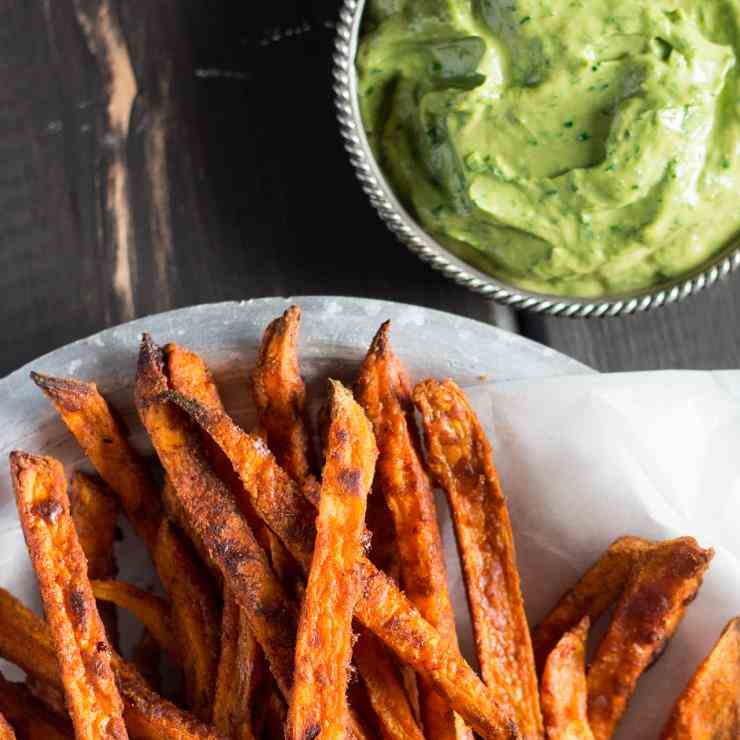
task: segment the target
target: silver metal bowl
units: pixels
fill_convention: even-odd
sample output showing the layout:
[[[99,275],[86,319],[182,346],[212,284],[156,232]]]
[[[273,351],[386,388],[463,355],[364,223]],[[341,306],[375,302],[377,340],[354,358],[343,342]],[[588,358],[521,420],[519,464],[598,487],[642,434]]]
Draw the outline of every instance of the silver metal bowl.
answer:
[[[367,140],[359,109],[355,60],[365,0],[345,0],[337,24],[333,72],[335,100],[341,133],[358,179],[381,218],[403,243],[423,260],[455,282],[504,304],[546,315],[570,317],[604,317],[629,315],[684,300],[725,277],[740,265],[740,240],[735,240],[708,261],[681,277],[648,290],[592,300],[575,297],[571,298],[527,291],[504,282],[479,270],[460,259],[424,231],[400,203],[377,163]]]

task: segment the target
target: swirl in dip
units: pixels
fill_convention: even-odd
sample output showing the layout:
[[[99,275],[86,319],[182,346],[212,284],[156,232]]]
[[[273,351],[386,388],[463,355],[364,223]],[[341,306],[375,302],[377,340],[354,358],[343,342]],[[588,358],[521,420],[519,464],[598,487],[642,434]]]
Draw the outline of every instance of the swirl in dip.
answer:
[[[495,276],[534,291],[582,297],[612,295],[644,289],[679,276],[709,258],[740,231],[740,150],[740,101],[736,61],[740,40],[740,0],[368,0],[357,62],[361,111],[371,147],[398,194],[428,232],[464,259]]]

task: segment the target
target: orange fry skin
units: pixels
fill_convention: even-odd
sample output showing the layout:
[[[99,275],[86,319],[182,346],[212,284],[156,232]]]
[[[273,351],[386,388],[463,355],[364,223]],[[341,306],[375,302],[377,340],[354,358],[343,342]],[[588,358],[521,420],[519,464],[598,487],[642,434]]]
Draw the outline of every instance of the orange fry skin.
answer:
[[[340,740],[346,737],[348,727],[347,680],[352,651],[352,615],[361,587],[355,566],[362,553],[362,539],[368,491],[373,480],[377,450],[371,426],[360,406],[353,399],[351,393],[336,381],[331,381],[331,417],[325,466],[323,470],[315,546],[300,618],[296,649],[294,683],[290,701],[286,737],[295,740],[317,737]]]
[[[94,580],[90,583],[97,600],[110,603],[128,611],[136,617],[156,640],[159,647],[167,652],[179,662],[180,658],[180,650],[176,639],[174,635],[170,615],[170,605],[165,599],[123,581],[109,580]]]
[[[2,713],[0,713],[0,740],[16,740],[16,736],[14,731],[10,724],[6,720]]]
[[[209,722],[212,712],[220,647],[220,616],[218,602],[200,562],[188,542],[169,519],[165,518],[162,522],[155,551],[157,570],[170,599],[174,640],[180,645],[180,661],[185,673],[185,681],[188,697],[188,707],[201,719]]]
[[[736,617],[727,624],[719,640],[699,667],[675,705],[670,718],[661,735],[661,740],[736,740],[740,735],[740,617]]]
[[[262,648],[281,691],[287,696],[292,682],[294,645],[297,622],[297,609],[271,570],[264,551],[260,548],[230,492],[209,466],[201,451],[197,431],[179,409],[162,396],[169,390],[163,367],[163,355],[146,334],[142,342],[136,381],[136,406],[162,463],[175,488],[179,504],[189,529],[207,552],[211,563],[217,567],[247,616],[252,631]]]
[[[550,653],[563,635],[576,626],[584,616],[588,616],[593,624],[616,601],[623,590],[630,574],[641,558],[654,544],[647,540],[635,537],[625,536],[614,541],[605,552],[584,574],[575,585],[564,594],[556,605],[533,631],[532,639],[536,665],[540,674]]]
[[[213,721],[217,728],[234,740],[250,740],[254,739],[251,714],[252,699],[259,677],[259,647],[238,604],[227,587],[224,591],[224,605],[222,618],[221,649],[213,711]]]
[[[112,651],[111,664],[125,705],[124,718],[132,736],[144,740],[224,740],[224,736],[211,727],[202,723],[191,714],[180,709],[151,690],[135,669]],[[62,687],[55,651],[49,632],[43,619],[26,607],[5,589],[0,588],[0,656],[18,666],[31,677],[51,686]]]
[[[63,466],[53,458],[34,456],[19,451],[10,455],[11,471],[19,514],[30,556],[37,578],[50,630],[55,644],[67,702],[78,738],[94,740],[101,738],[127,738],[122,701],[117,689],[110,663],[111,652],[87,576],[87,564],[72,522]]]
[[[38,699],[31,692],[26,685],[22,684],[9,682],[0,673],[0,711],[18,732],[23,740],[68,740],[74,737],[73,728],[68,719],[52,712]],[[4,737],[0,731],[0,738]]]
[[[401,685],[397,667],[390,655],[379,641],[370,632],[363,630],[354,646],[353,658],[366,689],[369,700],[379,723],[385,740],[425,740],[417,724],[411,705],[402,687],[397,691],[387,691],[389,685]]]
[[[589,617],[585,616],[575,627],[564,635],[557,644],[546,661],[541,684],[541,704],[547,740],[593,740],[593,735],[588,724],[587,711],[587,686],[585,670],[586,644],[590,622]]]
[[[166,374],[169,380],[170,386],[188,397],[196,398],[205,406],[222,409],[222,402],[217,387],[210,371],[200,356],[193,352],[175,343],[168,343],[163,349],[166,366]]]
[[[421,462],[414,426],[410,422],[413,412],[410,385],[404,368],[392,349],[389,340],[390,322],[386,321],[379,329],[371,344],[355,384],[355,395],[373,424],[379,451],[375,488],[385,499],[392,515],[400,561],[401,582],[407,596],[426,620],[448,639],[451,648],[458,649],[453,610],[447,588],[446,570],[431,482]],[[426,734],[438,740],[472,738],[471,732],[452,711],[442,697],[422,683],[419,688],[422,721]]]
[[[390,578],[380,571],[365,557],[358,564],[365,585],[355,610],[355,617],[379,637],[404,662],[409,664],[441,693],[455,710],[485,738],[517,737],[516,721],[502,707],[456,650],[451,650],[439,634],[418,612]],[[306,569],[310,566],[314,537],[311,512],[300,489],[279,467],[262,440],[245,433],[225,414],[210,410],[191,400],[171,392],[162,397],[180,406],[203,427],[226,454],[242,480],[256,512],[280,538],[297,561]]]
[[[37,373],[31,373],[32,379],[52,402],[67,426],[100,475],[120,499],[122,506],[138,535],[143,539],[149,550],[153,549],[162,514],[160,499],[145,462],[128,443],[126,430],[111,410],[94,383],[88,383],[72,379],[55,378]]]
[[[453,381],[426,380],[414,389],[414,402],[422,417],[429,466],[435,478],[448,497],[461,556],[478,657],[485,682],[516,717],[520,731],[525,738],[542,737],[543,730],[534,660],[529,629],[524,609],[515,557],[514,541],[507,506],[493,462],[490,443],[465,395]]]
[[[77,534],[88,564],[88,578],[93,579],[108,579],[115,578],[117,571],[114,553],[118,511],[118,504],[116,499],[101,480],[78,471],[73,475],[70,495],[71,513]],[[118,640],[117,617],[115,605],[107,603],[98,603],[98,610],[110,642],[115,646]]]
[[[640,675],[659,658],[683,617],[686,607],[695,597],[701,585],[703,576],[713,555],[713,550],[702,550],[693,538],[686,537],[660,543],[650,550],[632,573],[618,602],[610,625],[599,645],[587,673],[588,693],[588,718],[595,740],[606,740],[611,737],[626,708]]]
[[[296,482],[312,491],[316,491],[316,480],[313,474],[311,443],[306,410],[306,395],[304,382],[300,374],[297,347],[301,313],[299,308],[295,305],[288,308],[283,315],[270,323],[264,333],[252,380],[255,400],[260,416],[260,423],[267,436],[267,442],[279,464]]]

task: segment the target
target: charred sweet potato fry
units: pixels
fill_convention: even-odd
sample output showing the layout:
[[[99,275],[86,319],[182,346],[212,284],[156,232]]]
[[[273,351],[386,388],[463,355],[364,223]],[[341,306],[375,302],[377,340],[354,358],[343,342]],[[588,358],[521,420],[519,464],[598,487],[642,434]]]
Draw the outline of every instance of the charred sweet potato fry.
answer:
[[[251,714],[253,694],[258,680],[259,647],[238,604],[227,587],[224,591],[224,604],[222,617],[221,648],[213,712],[213,720],[216,727],[234,740],[250,740],[254,737]]]
[[[145,334],[140,352],[135,391],[137,409],[165,469],[174,486],[181,509],[189,527],[205,549],[212,563],[217,567],[247,616],[251,630],[263,649],[268,662],[282,692],[288,696],[292,679],[297,610],[270,568],[264,551],[260,548],[230,492],[209,466],[200,448],[197,431],[177,407],[162,396],[168,389],[161,350]]]
[[[414,401],[422,417],[429,465],[437,481],[447,494],[461,556],[477,651],[484,680],[503,702],[508,701],[524,738],[539,738],[543,732],[538,695],[538,687],[529,629],[524,611],[508,509],[493,462],[491,447],[474,411],[458,386],[449,379],[442,383],[428,379],[415,388]]]
[[[373,424],[379,451],[374,489],[386,500],[395,526],[387,528],[395,531],[400,561],[401,583],[407,596],[426,620],[448,639],[451,647],[457,649],[454,615],[447,588],[446,570],[432,486],[420,459],[414,425],[410,422],[413,412],[410,385],[404,368],[391,348],[389,336],[390,322],[385,322],[375,336],[360,370],[355,386],[355,395]],[[423,726],[429,736],[443,740],[447,738],[472,738],[472,734],[456,716],[442,697],[422,682],[418,690]]]
[[[640,675],[659,658],[683,617],[686,607],[695,598],[714,551],[701,549],[693,538],[685,537],[658,544],[649,551],[633,571],[618,602],[610,625],[599,645],[587,672],[589,724],[596,740],[605,740],[611,737],[626,708]]]
[[[111,492],[100,479],[77,471],[73,476],[70,495],[71,513],[80,543],[88,563],[88,578],[93,579],[110,579],[115,578],[117,571],[114,553],[118,511],[118,504]],[[98,603],[98,610],[104,625],[108,639],[113,645],[117,645],[118,638],[116,605],[109,603]]]
[[[452,650],[435,629],[422,617],[392,580],[363,557],[358,564],[365,586],[355,608],[355,617],[373,632],[403,661],[410,665],[430,683],[471,726],[484,737],[516,737],[517,728],[515,720],[484,685],[456,650]],[[163,397],[178,405],[206,430],[226,454],[242,480],[256,512],[281,539],[296,560],[307,569],[310,564],[315,534],[310,506],[297,485],[279,467],[262,440],[245,433],[225,414],[208,409],[171,391]]]
[[[135,668],[112,652],[111,663],[121,695],[125,703],[124,720],[132,736],[148,740],[224,740],[224,736],[211,727],[202,723],[191,714],[181,710],[151,690]],[[53,643],[44,620],[22,604],[10,593],[0,587],[0,657],[16,664],[31,677],[53,686],[61,687],[61,680]]]
[[[23,740],[68,740],[74,737],[72,725],[67,718],[56,714],[51,711],[31,693],[27,686],[23,684],[9,682],[0,673],[0,711],[18,732]]]
[[[161,517],[161,505],[158,493],[145,463],[128,443],[126,431],[94,384],[71,379],[55,378],[37,373],[31,373],[32,379],[52,402],[60,414],[63,420],[101,476],[120,499],[122,506],[138,535],[143,539],[150,551],[154,545]]]
[[[123,707],[110,664],[110,649],[87,576],[87,564],[72,522],[63,467],[57,460],[14,451],[10,456],[11,472],[19,514],[30,556],[37,578],[49,626],[55,645],[68,706],[78,738],[127,738],[123,717]]]
[[[699,667],[675,705],[670,718],[661,735],[661,740],[736,740],[740,735],[740,617],[736,617],[728,623],[715,646]]]
[[[587,615],[560,639],[546,661],[541,684],[541,703],[546,736],[548,740],[594,740],[587,719],[587,689],[585,669],[586,644],[590,622]]]
[[[242,485],[230,464],[218,447],[205,433],[203,439],[206,457],[216,473],[229,488],[233,491],[244,508],[243,512],[258,542],[270,556],[271,565],[281,581],[295,593],[294,584],[289,582],[291,576],[297,572],[297,567],[278,539],[268,530],[257,516],[240,491]],[[164,347],[165,374],[171,389],[197,401],[208,408],[224,411],[224,407],[212,375],[206,364],[199,355],[174,343],[169,343]]]
[[[108,602],[128,611],[138,619],[155,638],[160,647],[179,661],[180,655],[179,643],[173,632],[170,615],[170,605],[165,599],[125,582],[113,580],[92,580],[91,585],[97,601]]]
[[[361,586],[355,566],[362,553],[362,539],[367,497],[373,479],[377,452],[371,425],[349,391],[337,381],[331,381],[331,420],[326,458],[322,479],[314,552],[300,618],[296,648],[294,683],[289,707],[287,737],[298,740],[310,737],[342,738],[346,735],[349,717],[346,692],[349,666],[352,652],[352,616]]]
[[[411,705],[402,687],[400,691],[387,691],[388,685],[401,685],[397,666],[382,644],[370,632],[363,630],[354,646],[353,658],[366,689],[369,700],[381,729],[383,737],[387,740],[404,740],[408,738],[423,740],[424,736],[421,732],[415,719]]]
[[[563,595],[557,604],[533,631],[532,639],[537,669],[541,673],[548,656],[563,635],[577,625],[584,616],[588,616],[593,624],[618,599],[631,573],[641,557],[649,550],[653,543],[640,538],[625,536],[614,541],[606,551],[579,580],[576,584]]]
[[[283,315],[270,323],[264,333],[256,366],[252,375],[254,394],[260,417],[260,423],[267,437],[267,443],[282,468],[298,483],[312,492],[316,492],[316,480],[313,473],[311,442],[307,418],[305,386],[299,368],[297,345],[301,314],[298,306],[290,306]]]
[[[218,602],[195,554],[186,540],[169,518],[162,521],[155,551],[155,560],[160,577],[170,598],[174,638],[180,646],[180,662],[184,670],[189,708],[203,720],[210,720],[212,711],[220,646],[220,626]]]

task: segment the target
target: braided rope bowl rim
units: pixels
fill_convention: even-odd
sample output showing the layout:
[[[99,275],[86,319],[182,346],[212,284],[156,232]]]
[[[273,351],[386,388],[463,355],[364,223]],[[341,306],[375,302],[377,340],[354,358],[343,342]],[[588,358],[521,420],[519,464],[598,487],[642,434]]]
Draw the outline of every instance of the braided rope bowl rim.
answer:
[[[576,318],[627,316],[683,301],[724,278],[740,266],[740,239],[735,240],[704,264],[676,279],[653,289],[600,299],[573,298],[527,291],[488,275],[457,257],[423,230],[400,203],[378,165],[367,140],[359,109],[355,62],[360,26],[366,0],[344,0],[337,23],[333,59],[333,88],[336,112],[341,136],[358,180],[381,219],[404,245],[422,260],[454,282],[499,303],[543,315]]]

